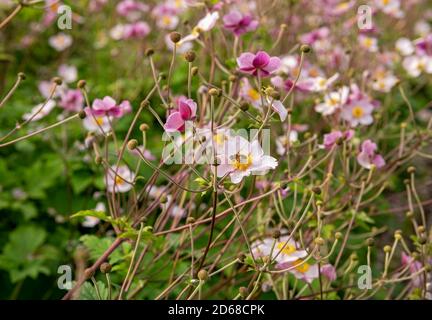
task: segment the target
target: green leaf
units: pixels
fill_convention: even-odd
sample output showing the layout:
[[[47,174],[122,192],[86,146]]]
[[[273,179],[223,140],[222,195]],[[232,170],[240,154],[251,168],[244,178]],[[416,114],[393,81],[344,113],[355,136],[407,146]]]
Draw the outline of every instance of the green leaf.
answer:
[[[373,224],[376,222],[372,218],[368,216],[366,212],[362,211],[357,213],[356,218],[359,221],[364,222],[369,224]]]
[[[83,243],[89,250],[91,260],[96,261],[111,245],[114,239],[109,237],[101,238],[96,237],[98,236],[92,235],[83,235],[80,239]],[[113,265],[123,259],[123,255],[119,249],[117,249],[109,256],[109,263]]]
[[[46,238],[46,231],[39,227],[32,225],[25,225],[17,228],[9,235],[9,242],[5,245],[2,253],[0,256],[0,268],[8,271],[12,282],[17,282],[26,278],[27,277],[36,278],[40,272],[49,276],[51,270],[47,267],[46,262],[54,257],[55,255],[52,250],[45,250],[45,246],[42,246]]]
[[[104,221],[111,222],[112,220],[112,218],[106,215],[106,213],[102,211],[88,210],[82,210],[70,216],[70,219],[89,216],[98,218],[99,219]]]
[[[101,281],[97,281],[96,283],[100,295],[100,299],[95,288],[92,282],[86,281],[82,286],[80,290],[79,300],[84,300],[100,300],[98,299],[107,300],[108,298],[108,289],[105,284],[105,283]]]

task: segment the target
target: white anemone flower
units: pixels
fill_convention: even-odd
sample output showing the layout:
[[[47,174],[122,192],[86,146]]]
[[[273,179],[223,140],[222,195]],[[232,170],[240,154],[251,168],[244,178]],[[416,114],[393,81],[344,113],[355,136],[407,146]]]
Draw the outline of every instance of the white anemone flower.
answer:
[[[212,13],[207,13],[205,17],[201,19],[193,29],[191,33],[185,37],[181,39],[180,44],[186,42],[195,40],[199,37],[200,33],[201,32],[205,32],[209,31],[214,27],[216,23],[219,18],[219,14],[218,12],[214,12]]]
[[[333,113],[344,105],[347,101],[349,92],[349,88],[347,86],[343,86],[343,87],[336,91],[331,92],[324,97],[324,102],[319,104],[315,106],[315,110],[320,113],[326,116],[333,114]]]
[[[63,64],[58,68],[58,75],[62,78],[65,83],[71,83],[76,81],[78,77],[78,74],[77,69],[75,66]]]
[[[73,40],[71,36],[66,34],[62,32],[58,33],[59,34],[54,35],[49,38],[49,42],[50,46],[54,48],[55,50],[60,52],[63,51],[72,45]]]
[[[418,77],[423,73],[432,74],[432,57],[426,56],[419,56],[413,55],[415,56],[410,56],[404,59],[403,63],[402,64],[405,69],[410,76],[413,77]]]
[[[226,142],[222,155],[221,153],[218,157],[220,163],[217,167],[217,176],[222,177],[226,175],[230,176],[232,182],[236,184],[240,183],[244,177],[250,176],[252,174],[257,175],[261,175],[267,172],[268,170],[276,168],[278,164],[276,159],[270,156],[264,154],[264,153],[257,139],[251,143],[241,136],[233,136]]]
[[[127,166],[123,165],[118,167],[116,166],[112,166],[111,169],[108,169],[105,178],[107,188],[108,192],[122,193],[130,191],[133,187],[133,181],[134,183],[135,174]]]
[[[49,100],[45,103],[42,103],[32,108],[32,110],[28,113],[23,114],[23,119],[27,121],[37,121],[43,118],[49,114],[52,111],[56,104],[54,100]]]
[[[396,41],[395,46],[397,51],[403,56],[408,56],[413,54],[415,50],[415,48],[412,42],[412,41],[407,38],[400,38]]]

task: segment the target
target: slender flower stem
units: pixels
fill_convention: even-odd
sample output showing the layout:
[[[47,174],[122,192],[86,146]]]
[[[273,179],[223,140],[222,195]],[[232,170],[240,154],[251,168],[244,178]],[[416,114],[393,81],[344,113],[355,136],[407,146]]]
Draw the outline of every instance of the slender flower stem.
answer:
[[[0,24],[0,30],[4,28],[18,13],[22,10],[23,6],[20,2],[15,8]]]
[[[49,126],[38,130],[26,135],[8,142],[1,144],[0,143],[0,148],[8,146],[18,142],[29,138],[51,129],[59,126],[70,121],[79,117],[79,113],[69,117],[65,119],[53,124]]]

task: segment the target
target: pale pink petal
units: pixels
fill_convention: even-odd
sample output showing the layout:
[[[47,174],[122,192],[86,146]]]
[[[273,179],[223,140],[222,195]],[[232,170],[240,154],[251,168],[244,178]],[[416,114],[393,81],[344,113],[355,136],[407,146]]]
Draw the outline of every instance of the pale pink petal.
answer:
[[[169,115],[165,124],[165,130],[168,132],[181,131],[181,130],[185,123],[181,116],[179,112],[175,112],[170,115]]]

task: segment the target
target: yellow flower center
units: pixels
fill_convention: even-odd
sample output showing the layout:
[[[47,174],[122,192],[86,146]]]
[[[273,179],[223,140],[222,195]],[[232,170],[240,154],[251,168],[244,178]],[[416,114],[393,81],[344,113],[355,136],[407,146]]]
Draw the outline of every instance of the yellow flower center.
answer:
[[[233,168],[237,170],[244,171],[245,171],[251,166],[252,162],[252,157],[250,154],[246,156],[245,155],[237,154],[234,157],[232,164]]]
[[[386,85],[384,81],[379,81],[378,83],[378,87],[383,90],[384,89],[386,88]]]
[[[338,4],[336,8],[340,10],[344,10],[348,8],[349,6],[349,2],[342,2],[344,3],[340,3],[339,6]]]
[[[418,64],[418,68],[420,71],[424,71],[426,66],[424,61],[420,61]]]
[[[58,44],[63,45],[65,42],[65,37],[61,36],[57,37],[57,40]]]
[[[51,4],[49,8],[52,13],[57,13],[59,6],[59,2],[54,2],[56,3]]]
[[[372,38],[368,38],[368,37],[364,39],[364,44],[366,47],[367,48],[371,48],[373,44],[373,42]]]
[[[249,89],[247,93],[250,98],[254,101],[255,101],[259,100],[260,96],[258,92],[252,88],[250,89]]]
[[[191,34],[195,37],[198,37],[200,33],[202,30],[198,27],[194,27]]]
[[[115,184],[118,185],[123,185],[125,182],[121,177],[117,175],[115,178]]]
[[[167,26],[170,25],[170,24],[172,20],[170,16],[163,16],[162,20],[163,24]]]
[[[299,259],[295,261],[293,265],[295,266],[295,268],[298,272],[305,273],[309,270],[310,266],[308,263],[305,262],[304,263],[302,259]]]
[[[329,105],[334,106],[338,105],[339,103],[339,99],[334,98],[330,98],[329,101]]]
[[[326,85],[327,81],[326,79],[319,79],[318,84],[320,87],[324,87]]]
[[[390,0],[382,0],[382,4],[384,5],[388,5],[390,2]]]
[[[97,125],[101,126],[103,123],[103,118],[101,117],[95,117],[95,119],[94,119]]]
[[[217,145],[223,145],[226,140],[226,136],[223,134],[219,133],[214,136],[214,141],[215,141]]]
[[[295,252],[296,250],[296,248],[292,245],[288,243],[284,242],[279,242],[277,245],[277,249],[279,249],[280,250],[282,254],[289,255]]]
[[[317,77],[319,74],[318,70],[315,68],[311,68],[308,73],[310,73],[308,74],[312,77]]]
[[[362,108],[363,107],[357,106],[352,109],[352,114],[354,118],[361,118],[363,116],[364,112]]]

